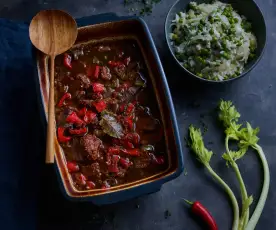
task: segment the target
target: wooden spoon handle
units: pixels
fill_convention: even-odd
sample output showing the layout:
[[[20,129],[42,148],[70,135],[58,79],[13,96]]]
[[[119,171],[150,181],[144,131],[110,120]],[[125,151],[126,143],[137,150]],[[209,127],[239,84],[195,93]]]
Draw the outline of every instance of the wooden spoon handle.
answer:
[[[46,155],[46,163],[54,163],[54,154],[55,149],[54,146],[54,142],[56,134],[55,121],[55,111],[54,92],[54,70],[55,60],[55,56],[51,56],[50,58],[51,60],[51,64],[50,83],[49,93],[48,112],[48,119],[47,136]]]

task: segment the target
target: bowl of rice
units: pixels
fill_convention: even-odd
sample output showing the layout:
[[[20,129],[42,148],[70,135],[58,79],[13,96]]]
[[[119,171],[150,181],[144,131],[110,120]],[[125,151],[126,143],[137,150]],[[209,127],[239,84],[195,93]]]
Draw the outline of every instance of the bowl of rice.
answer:
[[[178,0],[171,8],[167,16],[165,26],[165,31],[167,43],[172,54],[177,63],[190,75],[202,80],[212,82],[225,82],[240,78],[248,73],[254,68],[261,58],[266,44],[266,27],[263,15],[260,9],[253,0],[247,0],[239,1],[235,0],[211,1],[196,0],[198,1]]]

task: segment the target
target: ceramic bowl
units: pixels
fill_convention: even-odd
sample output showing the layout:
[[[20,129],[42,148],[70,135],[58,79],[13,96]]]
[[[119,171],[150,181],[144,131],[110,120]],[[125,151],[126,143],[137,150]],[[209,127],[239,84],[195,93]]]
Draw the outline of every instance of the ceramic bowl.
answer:
[[[181,11],[183,12],[187,10],[191,0],[177,0],[170,9],[167,15],[165,23],[165,33],[167,44],[172,55],[177,64],[182,68],[184,72],[193,77],[201,80],[207,82],[219,83],[232,81],[233,80],[239,79],[248,74],[257,64],[260,60],[263,54],[266,44],[266,26],[264,18],[261,10],[254,0],[221,0],[221,2],[227,3],[231,4],[236,11],[241,15],[244,15],[248,21],[252,23],[252,29],[257,39],[257,45],[256,54],[255,58],[249,61],[246,65],[244,71],[240,75],[235,78],[228,79],[223,81],[208,80],[208,79],[198,77],[198,76],[191,72],[187,69],[179,62],[175,56],[174,49],[171,43],[170,37],[169,36],[172,31],[171,22],[175,19],[175,15]],[[200,3],[204,3],[213,2],[210,0],[193,0],[195,2]]]

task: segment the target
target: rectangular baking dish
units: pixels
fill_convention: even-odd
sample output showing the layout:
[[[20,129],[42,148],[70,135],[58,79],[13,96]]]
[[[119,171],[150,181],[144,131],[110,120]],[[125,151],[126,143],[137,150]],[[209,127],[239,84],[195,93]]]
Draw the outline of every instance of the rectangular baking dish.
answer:
[[[66,197],[72,200],[79,201],[91,201],[95,204],[100,205],[113,203],[129,199],[146,194],[158,191],[164,183],[176,178],[183,170],[183,158],[182,151],[174,108],[166,78],[157,51],[150,33],[148,27],[142,19],[136,17],[128,18],[122,18],[112,15],[111,17],[105,14],[94,16],[93,20],[86,18],[82,22],[78,22],[78,25],[92,24],[91,21],[98,21],[96,24],[78,27],[78,36],[75,45],[88,42],[109,39],[119,39],[130,38],[136,40],[142,53],[149,72],[150,80],[152,83],[160,111],[165,132],[166,148],[166,153],[168,154],[169,164],[168,168],[164,171],[160,173],[138,181],[113,187],[109,190],[96,189],[87,191],[79,191],[74,187],[66,167],[66,160],[63,152],[56,139],[55,144],[55,164],[60,181],[61,187]],[[46,131],[47,125],[48,97],[49,80],[48,57],[35,49],[34,54],[36,62],[38,76],[37,81],[38,91],[40,95],[39,100],[41,108],[43,123]]]

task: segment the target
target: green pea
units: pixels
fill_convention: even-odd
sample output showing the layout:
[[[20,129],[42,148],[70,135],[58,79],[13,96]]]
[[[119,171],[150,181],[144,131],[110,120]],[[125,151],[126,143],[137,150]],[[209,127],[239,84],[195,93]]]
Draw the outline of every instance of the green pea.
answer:
[[[176,34],[172,34],[172,40],[177,40],[178,39],[178,35]]]
[[[214,30],[213,29],[209,29],[211,30],[209,31],[212,36],[214,34]]]
[[[234,22],[237,23],[239,22],[239,19],[238,18],[234,18]]]
[[[187,63],[185,63],[183,64],[184,68],[188,69],[188,67],[189,67]]]
[[[254,59],[256,55],[252,53],[249,54],[249,59]]]
[[[203,74],[201,73],[197,73],[196,75],[201,78],[203,78]]]
[[[181,17],[179,20],[180,25],[181,24],[183,23],[183,19]]]

